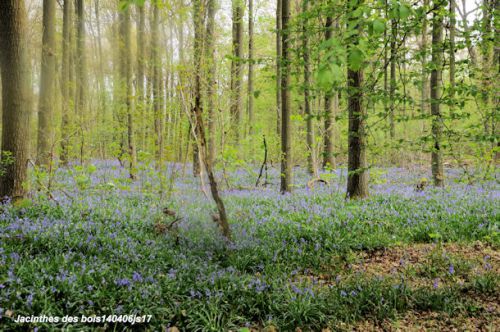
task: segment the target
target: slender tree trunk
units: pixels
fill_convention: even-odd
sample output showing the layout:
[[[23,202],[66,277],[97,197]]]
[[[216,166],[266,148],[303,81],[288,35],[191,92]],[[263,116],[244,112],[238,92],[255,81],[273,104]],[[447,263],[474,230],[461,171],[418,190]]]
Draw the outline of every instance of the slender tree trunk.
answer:
[[[422,68],[421,75],[421,111],[423,115],[428,115],[429,107],[429,80],[427,72],[427,47],[428,33],[427,29],[428,23],[427,17],[424,17],[422,22],[421,45],[421,57],[422,55],[421,64]],[[426,11],[429,5],[429,0],[423,0],[424,7],[424,11]],[[422,122],[425,123],[425,121]]]
[[[207,15],[208,17],[206,29],[206,47],[207,69],[206,82],[207,80],[207,93],[208,117],[208,162],[213,165],[215,161],[216,143],[216,126],[215,93],[216,84],[215,77],[216,72],[215,51],[214,43],[216,4],[216,0],[208,0],[208,11]]]
[[[55,128],[53,123],[54,119],[55,79],[55,54],[56,50],[55,43],[55,0],[43,0],[43,26],[42,49],[41,69],[40,90],[39,102],[38,123],[37,165],[48,166],[52,161],[53,145],[55,141]]]
[[[388,107],[387,99],[388,95],[388,75],[389,61],[387,44],[384,47],[384,99],[383,101],[384,111],[386,115],[390,114],[390,110]],[[387,21],[389,18],[389,12],[388,14],[389,9],[388,0],[384,0],[384,15]],[[386,44],[388,39],[387,33],[387,29],[388,28],[384,29],[384,41]]]
[[[430,80],[431,98],[432,132],[433,141],[432,158],[432,173],[435,186],[441,187],[444,186],[444,176],[442,154],[441,144],[443,128],[443,121],[441,111],[442,75],[443,57],[443,17],[441,13],[443,5],[443,0],[436,0],[434,3],[434,9],[432,23],[432,59],[433,67]]]
[[[129,163],[129,176],[132,180],[136,178],[137,160],[134,135],[134,129],[133,116],[134,106],[133,101],[134,95],[132,77],[132,59],[131,36],[131,32],[129,8],[125,8],[120,13],[120,31],[121,75],[120,86],[122,101],[122,103],[126,110],[127,122],[127,139]]]
[[[231,239],[231,234],[226,212],[224,203],[218,192],[218,186],[212,168],[211,164],[207,157],[207,152],[206,139],[203,122],[202,114],[201,89],[201,75],[202,71],[201,64],[201,56],[202,52],[201,48],[202,38],[201,9],[201,0],[193,0],[194,2],[193,7],[194,13],[193,17],[195,29],[194,46],[194,61],[195,77],[194,106],[192,110],[194,118],[195,134],[195,144],[199,145],[199,149],[201,162],[206,168],[210,184],[211,192],[213,199],[216,204],[218,212],[218,216],[213,218],[218,224],[224,237],[227,239]]]
[[[391,41],[390,46],[391,50],[390,63],[390,89],[389,93],[390,105],[389,121],[390,125],[390,135],[391,139],[395,138],[395,115],[396,103],[395,96],[397,84],[396,77],[396,64],[397,56],[396,43],[398,35],[398,22],[394,17],[391,21]]]
[[[348,102],[348,114],[349,118],[348,139],[348,166],[347,197],[353,199],[363,198],[368,196],[368,177],[366,157],[366,135],[365,130],[366,112],[363,103],[363,72],[362,68],[352,68],[349,66],[347,74]],[[349,12],[348,27],[353,29],[348,48],[348,56],[354,47],[358,47],[362,31],[362,24],[359,17],[354,16],[354,12],[362,5],[362,0],[355,0],[349,2],[348,8]]]
[[[87,88],[86,90],[87,83],[85,41],[86,37],[85,26],[85,13],[84,0],[76,0],[77,24],[77,48],[76,53],[77,65],[77,78],[76,82],[77,88],[77,103],[76,105],[79,122],[80,144],[80,162],[83,163],[85,150],[85,136],[86,100]]]
[[[146,118],[145,77],[145,49],[144,45],[146,45],[145,38],[145,17],[144,6],[137,6],[137,19],[136,23],[137,37],[137,58],[136,73],[137,111],[141,118],[140,123],[141,142],[139,146],[141,150],[146,150],[145,125]]]
[[[449,7],[450,14],[449,20],[450,18],[449,27],[449,70],[450,92],[450,97],[453,99],[455,95],[455,54],[456,48],[455,44],[456,26],[456,9],[455,0],[450,0]]]
[[[282,49],[281,42],[282,22],[281,20],[282,0],[277,0],[276,19],[276,73],[276,133],[278,137],[281,135],[281,75]]]
[[[308,29],[307,13],[309,0],[303,0],[302,5],[302,13],[304,16],[302,30],[302,46],[304,65],[304,108],[306,120],[306,133],[307,165],[307,169],[310,174],[316,174],[314,140],[314,129],[313,120],[314,118],[311,110],[310,99],[310,51],[308,41],[309,36],[307,35]]]
[[[161,169],[163,162],[163,136],[161,98],[161,86],[162,76],[161,63],[159,53],[159,11],[158,7],[155,3],[153,6],[153,18],[151,22],[151,64],[153,75],[152,83],[153,95],[154,124],[155,136],[155,147],[156,169]]]
[[[27,32],[27,16],[24,1],[12,0],[2,0],[0,6],[0,59],[2,86],[2,134],[1,159],[4,167],[0,172],[0,199],[7,196],[16,201],[25,195],[26,190],[24,185],[27,178],[27,164],[29,156],[30,128],[29,129],[32,97],[30,78],[30,63],[28,55]],[[12,158],[11,162],[7,161]]]
[[[492,33],[493,9],[493,0],[483,0],[482,6],[483,18],[482,16],[481,39],[482,67],[481,76],[481,97],[482,107],[484,111],[484,127],[485,135],[488,136],[494,134],[490,131],[492,127],[490,123],[494,118],[491,102],[492,80],[493,41],[494,37]]]
[[[99,95],[100,109],[98,114],[98,118],[101,125],[104,129],[108,120],[108,109],[106,101],[106,96],[107,96],[105,83],[104,62],[104,57],[102,43],[101,21],[100,16],[100,0],[95,0],[95,13],[97,33],[97,42],[99,61],[99,72],[98,76],[99,88]],[[100,139],[101,148],[102,152],[102,158],[106,158],[106,146],[107,138],[105,134],[104,137]]]
[[[241,62],[243,54],[243,7],[242,0],[232,0],[232,57],[233,57],[231,65],[231,91],[230,112],[232,120],[232,133],[234,136],[234,141],[237,146],[240,139],[241,114],[242,110],[241,103],[242,105],[242,64]]]
[[[325,93],[324,104],[325,109],[324,120],[324,127],[325,131],[324,136],[323,168],[324,169],[328,167],[332,168],[335,167],[334,144],[333,146],[334,133],[333,129],[334,117],[334,107],[337,108],[338,100],[338,94],[335,90],[334,92],[329,91]],[[326,17],[325,32],[325,40],[328,40],[332,38],[333,20],[331,16]]]
[[[281,83],[281,104],[282,111],[281,122],[281,184],[280,188],[282,193],[291,192],[292,186],[292,167],[291,144],[291,123],[290,118],[291,112],[290,108],[291,104],[290,95],[290,67],[291,57],[289,49],[289,40],[290,30],[289,26],[290,8],[290,0],[282,0],[281,16],[282,28],[281,34],[282,40],[281,44],[282,50]]]
[[[61,80],[62,108],[61,139],[61,150],[60,157],[62,165],[67,165],[69,158],[70,129],[69,126],[70,112],[73,101],[73,84],[71,81],[71,72],[72,58],[71,54],[72,44],[71,32],[72,22],[72,0],[64,0],[63,11],[63,42]]]
[[[253,58],[254,28],[254,17],[253,0],[248,0],[248,6],[249,10],[248,19],[248,88],[247,95],[248,101],[248,117],[249,131],[249,135],[253,135],[254,117],[254,89],[253,85],[254,77],[254,72],[253,65],[254,67]]]

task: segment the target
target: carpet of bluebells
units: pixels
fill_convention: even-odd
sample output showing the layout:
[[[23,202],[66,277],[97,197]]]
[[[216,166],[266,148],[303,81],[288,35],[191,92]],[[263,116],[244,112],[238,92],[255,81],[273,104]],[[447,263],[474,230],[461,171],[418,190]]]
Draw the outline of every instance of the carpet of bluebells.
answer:
[[[311,179],[302,169],[295,169],[293,194],[279,195],[279,172],[273,168],[269,170],[268,185],[255,187],[257,172],[252,169],[229,170],[218,175],[232,230],[232,242],[223,239],[211,217],[215,207],[200,189],[199,179],[192,177],[189,167],[173,163],[160,173],[144,164],[136,181],[129,180],[126,171],[116,163],[97,161],[92,164],[61,169],[50,175],[38,171],[33,177],[31,198],[16,204],[7,203],[0,207],[0,330],[55,330],[66,326],[81,330],[138,329],[138,324],[17,324],[13,320],[19,315],[81,316],[123,314],[152,315],[151,323],[139,326],[147,330],[216,331],[281,330],[353,330],[362,322],[371,321],[375,327],[402,319],[407,315],[432,312],[447,318],[462,317],[479,329],[488,329],[499,323],[499,299],[500,187],[495,179],[469,184],[460,170],[448,169],[446,189],[427,188],[416,192],[415,187],[422,177],[431,177],[424,169],[371,169],[370,199],[345,201],[345,169],[320,174],[328,183],[305,184]],[[158,231],[158,223],[168,225],[172,219],[161,211],[165,208],[172,209],[181,220],[165,231]]]

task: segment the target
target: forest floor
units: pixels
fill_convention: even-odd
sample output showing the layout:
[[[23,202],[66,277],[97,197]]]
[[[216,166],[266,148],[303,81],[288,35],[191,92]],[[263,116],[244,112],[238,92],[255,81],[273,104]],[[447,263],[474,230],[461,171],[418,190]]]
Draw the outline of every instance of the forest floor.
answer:
[[[30,329],[55,330],[66,326],[70,330],[122,330],[126,329],[200,331],[353,331],[451,331],[474,330],[495,331],[500,325],[500,236],[500,187],[495,179],[469,184],[460,170],[448,169],[446,189],[426,188],[422,191],[415,191],[416,184],[429,175],[422,169],[371,169],[370,199],[349,202],[344,199],[345,169],[320,174],[328,183],[307,184],[311,178],[300,169],[295,169],[295,186],[293,194],[279,195],[279,171],[270,168],[267,187],[255,187],[257,172],[252,169],[228,169],[220,184],[232,227],[232,242],[224,241],[211,218],[214,207],[188,169],[172,164],[161,174],[143,164],[138,180],[130,182],[126,171],[113,162],[96,162],[85,166],[76,166],[49,174],[35,172],[31,188],[40,188],[28,200],[0,206],[0,330],[24,330]],[[19,315],[76,316],[80,323],[15,323]],[[122,315],[153,315],[149,323],[113,323],[113,319],[129,319]],[[104,323],[82,323],[81,317],[109,315]]]

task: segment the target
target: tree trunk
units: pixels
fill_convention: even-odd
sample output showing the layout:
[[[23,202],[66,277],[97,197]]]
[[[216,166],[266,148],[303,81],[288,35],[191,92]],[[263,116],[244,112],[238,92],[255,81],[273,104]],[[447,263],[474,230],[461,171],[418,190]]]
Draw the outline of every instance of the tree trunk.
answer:
[[[125,8],[120,13],[120,40],[121,66],[120,70],[121,78],[120,82],[121,84],[120,91],[121,89],[122,105],[125,107],[127,119],[127,138],[129,161],[129,176],[132,180],[136,178],[137,160],[134,136],[133,112],[134,108],[133,97],[132,66],[131,30],[129,8]]]
[[[352,199],[364,198],[368,196],[368,177],[366,157],[366,137],[365,130],[366,112],[363,103],[363,70],[360,68],[353,68],[349,65],[347,76],[348,106],[349,127],[348,130],[348,167],[347,198]],[[349,42],[348,51],[348,57],[354,46],[358,46],[362,32],[362,25],[359,17],[354,16],[354,12],[362,5],[362,0],[349,1],[349,10],[348,27],[353,29]]]
[[[38,165],[44,166],[48,166],[52,161],[54,151],[53,146],[55,139],[55,128],[53,123],[54,119],[55,75],[55,54],[56,50],[55,39],[55,0],[43,0],[43,27],[42,48],[41,71],[38,122],[37,162]]]
[[[137,110],[140,117],[140,128],[139,132],[141,133],[139,146],[141,150],[146,150],[145,126],[146,118],[147,118],[146,114],[145,82],[145,62],[146,58],[144,45],[146,45],[145,30],[145,17],[144,6],[137,6],[137,15],[138,17],[136,22],[137,38],[137,63],[136,74]]]
[[[384,77],[383,75],[384,81],[384,97],[383,101],[384,111],[387,116],[390,112],[387,101],[388,93],[388,73],[389,61],[387,44],[385,44],[384,47]],[[386,20],[388,20],[389,16],[389,9],[388,0],[384,0],[384,15]],[[384,43],[387,43],[388,38],[387,33],[387,26],[384,30]]]
[[[290,108],[291,104],[290,97],[290,69],[291,56],[289,50],[289,38],[290,32],[289,28],[290,6],[290,0],[282,0],[281,15],[282,29],[281,33],[282,41],[281,40],[282,52],[281,81],[281,106],[282,110],[281,123],[281,183],[280,188],[282,193],[291,192],[292,186],[292,167],[291,144],[291,123],[290,118],[291,112]]]
[[[106,101],[106,97],[107,95],[105,83],[104,62],[104,57],[102,43],[101,21],[100,16],[100,0],[95,0],[95,12],[97,35],[97,42],[99,61],[99,71],[98,75],[99,89],[99,96],[100,108],[98,114],[99,123],[102,127],[100,128],[105,128],[108,121],[108,109]],[[107,135],[101,135],[103,136],[100,140],[101,158],[105,159],[107,158],[106,149],[106,145]],[[99,132],[104,134],[104,129]]]
[[[71,39],[72,31],[72,0],[64,0],[63,13],[63,36],[61,82],[62,106],[61,141],[61,147],[60,160],[63,165],[67,165],[69,158],[70,130],[69,125],[71,105],[73,101],[73,83],[71,82],[72,60],[71,52],[72,48],[72,37]]]
[[[80,162],[83,163],[85,150],[85,120],[86,116],[85,112],[86,104],[86,95],[87,91],[86,87],[87,83],[85,44],[85,15],[84,0],[76,0],[77,24],[77,48],[76,52],[77,66],[77,78],[76,82],[77,88],[77,95],[76,112],[79,121],[80,145]]]
[[[231,89],[230,112],[232,120],[232,132],[236,146],[238,145],[240,138],[241,114],[242,92],[241,94],[242,86],[242,66],[241,61],[243,54],[243,7],[242,0],[232,0],[232,51],[231,74]]]
[[[336,91],[332,92],[329,91],[325,93],[324,104],[325,109],[324,120],[324,127],[325,131],[324,136],[323,168],[324,169],[328,167],[331,168],[335,167],[335,161],[333,140],[334,136],[333,128],[334,118],[334,108],[336,109],[338,105],[338,94]],[[326,17],[325,32],[325,40],[328,40],[332,38],[333,20],[331,16]]]
[[[208,17],[206,29],[206,47],[207,69],[206,82],[207,80],[207,93],[208,117],[208,162],[213,165],[215,160],[216,132],[216,119],[215,100],[214,102],[216,83],[215,79],[216,69],[214,41],[215,24],[216,4],[216,0],[208,0]]]
[[[27,164],[29,155],[31,102],[32,96],[30,78],[30,63],[28,55],[27,32],[26,24],[27,16],[24,1],[12,0],[2,0],[0,4],[0,58],[2,86],[2,140],[1,153],[2,169],[0,169],[0,197],[11,197],[14,201],[22,198],[26,192],[24,184],[27,179]],[[14,159],[9,162],[10,157]]]
[[[423,115],[428,115],[429,105],[429,80],[427,72],[427,36],[428,32],[427,30],[428,22],[427,17],[424,17],[422,22],[421,49],[421,64],[422,68],[421,75],[421,111]],[[424,12],[427,11],[429,4],[429,0],[424,0]]]
[[[454,103],[455,91],[455,54],[456,48],[455,44],[456,26],[456,16],[455,0],[450,0],[449,7],[449,20],[450,18],[449,27],[449,74],[450,94],[451,102]],[[452,105],[451,108],[455,108]]]
[[[441,93],[443,57],[443,17],[441,13],[443,5],[443,0],[436,0],[434,4],[434,9],[432,23],[432,59],[433,67],[430,80],[431,98],[432,132],[433,141],[432,158],[432,173],[435,186],[441,187],[444,186],[444,177],[441,144],[443,128],[443,121],[441,111]]]
[[[253,0],[248,0],[248,6],[249,10],[248,19],[248,89],[247,93],[248,103],[247,105],[248,109],[248,115],[249,135],[253,135],[254,117],[254,91],[253,82],[254,78],[253,59],[253,51],[254,25]]]
[[[481,76],[481,97],[482,107],[484,111],[484,130],[486,136],[492,136],[493,132],[491,131],[492,127],[490,121],[494,122],[494,112],[492,109],[491,101],[492,87],[492,73],[493,51],[493,43],[494,37],[492,33],[493,9],[494,7],[493,0],[483,0],[482,6],[483,18],[482,16],[481,39],[482,67]]]
[[[279,138],[281,134],[281,73],[282,51],[281,40],[282,24],[281,20],[282,0],[277,0],[276,19],[276,73],[276,133]]]
[[[152,83],[153,97],[153,104],[155,139],[155,149],[156,169],[161,169],[163,162],[163,137],[161,99],[162,98],[161,91],[162,72],[159,51],[159,10],[157,5],[153,3],[153,18],[151,21],[151,64],[153,75]]]
[[[398,35],[398,22],[394,17],[391,21],[391,39],[390,46],[391,50],[390,59],[390,87],[389,94],[390,110],[389,114],[390,136],[391,139],[395,138],[395,112],[396,104],[395,95],[397,83],[396,78],[396,59],[397,57],[396,42]]]
[[[315,160],[314,137],[313,115],[311,110],[310,99],[310,51],[308,41],[309,36],[307,35],[308,29],[308,24],[307,13],[309,0],[303,0],[302,5],[302,13],[304,16],[302,30],[302,46],[304,66],[304,108],[306,120],[306,136],[307,169],[310,174],[316,174]]]
[[[199,148],[201,163],[206,167],[211,189],[211,193],[218,210],[218,216],[214,219],[220,227],[222,234],[226,239],[230,239],[231,235],[230,229],[224,204],[219,194],[217,186],[217,182],[214,175],[211,164],[207,157],[207,152],[206,139],[203,122],[202,114],[201,89],[201,75],[202,71],[201,64],[201,56],[202,52],[201,47],[202,40],[201,7],[200,0],[194,0],[193,9],[194,10],[193,17],[195,29],[194,44],[194,65],[195,75],[194,106],[192,110],[194,118],[195,136],[195,144],[199,146]]]

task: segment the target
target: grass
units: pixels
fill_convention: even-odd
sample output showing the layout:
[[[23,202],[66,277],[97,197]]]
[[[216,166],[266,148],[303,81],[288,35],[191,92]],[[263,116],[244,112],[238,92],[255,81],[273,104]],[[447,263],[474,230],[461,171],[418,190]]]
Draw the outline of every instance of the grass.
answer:
[[[271,185],[265,188],[252,188],[256,175],[249,171],[235,171],[222,186],[234,237],[230,244],[221,237],[210,217],[215,207],[202,195],[197,179],[181,176],[182,166],[172,164],[163,176],[145,166],[137,182],[126,181],[126,172],[111,162],[97,162],[90,166],[57,171],[52,182],[52,200],[42,190],[18,205],[6,204],[0,208],[0,324],[8,329],[23,331],[27,328],[88,330],[131,329],[162,330],[172,326],[185,331],[312,330],[373,330],[400,326],[435,329],[451,327],[491,330],[500,323],[497,299],[499,295],[499,189],[496,181],[471,185],[461,183],[459,171],[448,170],[448,187],[443,190],[430,188],[417,193],[413,186],[426,174],[398,169],[378,169],[369,200],[349,202],[344,200],[342,171],[321,175],[329,178],[330,185],[307,188],[307,175],[297,168],[293,195],[280,195],[277,190],[279,175],[275,169],[270,174]],[[152,315],[150,324],[18,324],[13,321],[18,315],[42,315],[59,316],[131,314]],[[168,232],[158,224],[168,225],[173,220],[161,213],[164,207],[172,208],[182,220]],[[37,181],[47,181],[46,174],[37,174]]]

